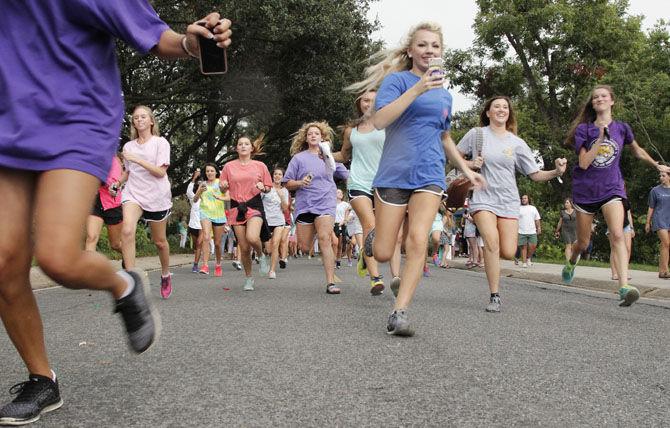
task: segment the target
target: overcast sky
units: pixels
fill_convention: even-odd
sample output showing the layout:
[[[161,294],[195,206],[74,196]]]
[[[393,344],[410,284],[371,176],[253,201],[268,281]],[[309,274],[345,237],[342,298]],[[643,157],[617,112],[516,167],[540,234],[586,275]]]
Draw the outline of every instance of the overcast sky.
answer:
[[[443,28],[445,43],[449,48],[465,49],[471,45],[474,35],[471,27],[477,10],[475,0],[380,0],[372,5],[369,15],[371,19],[378,18],[381,24],[381,28],[373,34],[373,38],[384,40],[388,47],[397,46],[411,25],[426,20],[431,20],[439,22]],[[645,15],[644,27],[649,28],[659,19],[670,20],[670,9],[667,2],[662,0],[630,0],[629,12],[633,15]],[[469,99],[453,90],[454,100],[454,111],[466,110],[473,102]]]

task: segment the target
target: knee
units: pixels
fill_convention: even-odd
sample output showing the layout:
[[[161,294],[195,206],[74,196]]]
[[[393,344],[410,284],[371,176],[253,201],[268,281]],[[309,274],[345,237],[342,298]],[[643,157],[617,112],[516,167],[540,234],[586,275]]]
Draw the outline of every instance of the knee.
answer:
[[[169,244],[167,240],[165,239],[158,239],[154,240],[154,242],[155,245],[159,251],[168,250],[169,250]]]
[[[504,258],[502,259],[510,260],[514,258],[516,254],[516,249],[510,248],[503,248],[505,249],[500,249],[496,252],[497,254],[499,250],[500,257]],[[486,248],[485,246],[485,250],[486,252]]]
[[[115,241],[110,241],[110,248],[118,252],[121,252],[122,247],[120,239]]]
[[[0,252],[0,292],[4,294],[9,283],[14,283],[14,279],[21,275],[25,275],[26,279],[25,283],[29,283],[27,279],[29,275],[31,256],[28,249],[30,247],[26,246],[26,251],[21,253],[16,252],[8,249]]]
[[[578,238],[577,242],[576,243],[579,250],[583,250],[587,248],[588,247],[590,242],[590,238],[586,237],[588,238]]]
[[[121,238],[122,242],[133,242],[135,238],[136,229],[135,225],[126,225],[124,224],[121,231]]]
[[[407,237],[405,244],[406,252],[409,255],[419,255],[423,256],[426,250],[427,244],[427,238],[418,234],[414,233],[410,233]]]
[[[89,245],[97,244],[99,240],[99,233],[91,232],[87,232],[86,239],[86,244]],[[109,245],[112,245],[111,241]]]

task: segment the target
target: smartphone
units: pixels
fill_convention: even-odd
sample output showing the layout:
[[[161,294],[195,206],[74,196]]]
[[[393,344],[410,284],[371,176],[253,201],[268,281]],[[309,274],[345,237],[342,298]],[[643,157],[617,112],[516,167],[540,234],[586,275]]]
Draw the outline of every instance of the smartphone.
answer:
[[[432,57],[430,58],[429,59],[428,66],[429,70],[433,70],[431,72],[431,76],[438,74],[442,77],[444,77],[445,73],[444,66],[444,62],[443,58],[439,57]]]
[[[607,126],[605,126],[604,129],[604,137],[606,140],[610,140],[610,135],[609,130]]]
[[[202,74],[210,75],[211,74],[223,74],[227,72],[227,58],[226,49],[218,47],[214,39],[208,39],[202,36],[198,36],[199,42],[200,64],[200,69]],[[206,27],[205,22],[197,24]]]

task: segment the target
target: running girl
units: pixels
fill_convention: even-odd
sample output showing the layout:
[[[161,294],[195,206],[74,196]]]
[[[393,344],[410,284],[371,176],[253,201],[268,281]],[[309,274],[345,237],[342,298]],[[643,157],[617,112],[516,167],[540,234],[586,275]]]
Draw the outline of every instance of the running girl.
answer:
[[[210,241],[213,236],[216,262],[215,267],[214,276],[218,277],[222,277],[222,269],[221,265],[222,257],[222,250],[221,246],[222,236],[227,232],[226,227],[226,219],[224,197],[220,189],[219,170],[215,164],[208,163],[204,165],[205,179],[201,182],[194,196],[194,202],[200,202],[200,216],[202,239],[201,249],[203,260],[199,272],[208,275],[209,271],[208,263],[210,252]]]

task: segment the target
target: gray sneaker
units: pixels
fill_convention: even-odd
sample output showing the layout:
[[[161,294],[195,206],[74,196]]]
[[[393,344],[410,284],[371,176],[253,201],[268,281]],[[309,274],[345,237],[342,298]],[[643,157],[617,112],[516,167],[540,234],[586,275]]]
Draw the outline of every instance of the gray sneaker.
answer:
[[[270,268],[267,258],[265,254],[262,254],[259,259],[260,266],[259,270],[261,275],[266,276],[264,275],[268,275]]]
[[[391,280],[390,288],[395,298],[396,297],[397,297],[401,282],[401,281],[400,277],[395,276],[397,277],[393,277],[392,282]]]
[[[254,278],[252,277],[247,277],[245,280],[244,291],[253,291],[254,289]]]
[[[135,286],[132,292],[127,296],[116,301],[114,312],[121,314],[128,336],[129,343],[132,349],[137,353],[142,353],[149,349],[155,342],[158,338],[160,327],[160,319],[157,311],[152,308],[147,297],[148,293],[148,285],[143,279],[143,275],[133,270],[126,271],[134,280]]]
[[[494,296],[490,297],[490,303],[488,304],[486,308],[486,312],[499,313],[501,310],[501,300],[499,296]]]
[[[411,329],[406,311],[407,310],[394,310],[389,316],[387,326],[387,334],[409,337],[414,335],[414,331]]]

